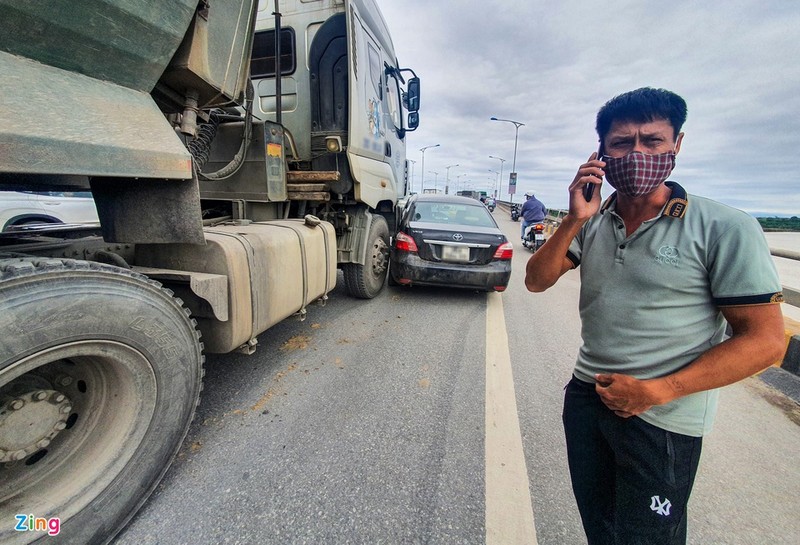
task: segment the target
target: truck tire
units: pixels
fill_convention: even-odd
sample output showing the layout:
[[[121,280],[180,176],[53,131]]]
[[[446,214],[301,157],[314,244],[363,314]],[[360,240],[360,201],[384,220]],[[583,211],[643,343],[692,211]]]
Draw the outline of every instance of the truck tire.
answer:
[[[156,282],[126,269],[81,261],[39,258],[0,259],[0,521],[0,543],[50,543],[47,531],[16,531],[11,523],[19,513],[60,521],[57,542],[91,544],[107,542],[130,520],[161,479],[185,437],[199,399],[203,369],[202,346],[196,324],[180,300]]]
[[[369,229],[367,250],[364,264],[351,263],[344,265],[343,270],[346,289],[349,295],[363,299],[371,299],[378,295],[383,288],[388,270],[389,258],[389,234],[387,222],[383,216],[374,215]]]

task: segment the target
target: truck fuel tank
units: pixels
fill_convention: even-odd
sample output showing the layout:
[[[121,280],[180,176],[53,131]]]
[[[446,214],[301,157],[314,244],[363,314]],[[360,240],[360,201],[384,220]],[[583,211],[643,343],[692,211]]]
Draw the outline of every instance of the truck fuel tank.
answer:
[[[305,220],[294,219],[252,223],[245,225],[224,225],[205,229],[206,244],[149,245],[137,247],[136,262],[138,266],[209,273],[226,276],[228,280],[228,321],[217,320],[212,313],[199,313],[196,317],[207,353],[226,353],[241,348],[247,350],[255,345],[255,337],[273,325],[303,309],[310,303],[324,296],[335,287],[337,271],[336,240],[333,225],[308,215]]]

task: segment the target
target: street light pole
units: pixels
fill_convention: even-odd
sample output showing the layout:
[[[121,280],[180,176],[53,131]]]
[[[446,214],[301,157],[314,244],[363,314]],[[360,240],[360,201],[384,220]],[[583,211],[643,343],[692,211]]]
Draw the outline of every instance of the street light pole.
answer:
[[[438,174],[440,174],[436,171],[429,171],[429,173],[433,173],[435,176],[435,178],[433,191],[435,194],[437,190],[438,180]]]
[[[441,144],[437,144],[433,145],[427,146],[419,149],[422,154],[422,159],[421,168],[422,172],[421,189],[420,193],[424,193],[424,178],[425,173],[424,166],[425,154],[425,150],[430,148],[439,147]]]
[[[407,160],[412,164],[411,173],[410,184],[410,188],[408,192],[409,193],[413,192],[414,188],[414,168],[417,161],[409,159]]]
[[[449,194],[449,168],[459,166],[459,164],[454,164],[446,167],[446,177],[445,194]]]
[[[490,119],[496,121],[508,122],[515,125],[515,139],[514,152],[512,164],[512,171],[510,175],[509,186],[509,190],[510,200],[513,204],[513,194],[515,194],[511,192],[511,183],[512,177],[514,182],[514,186],[516,186],[516,170],[515,166],[517,149],[518,139],[518,135],[519,127],[526,125],[520,122],[506,119],[499,119],[495,117],[491,117]]]
[[[500,173],[489,168],[489,172],[496,174],[496,176],[493,180],[493,184],[492,185],[493,189],[493,193],[492,197],[497,199],[497,189],[498,183],[500,179]]]
[[[492,177],[487,177],[486,179],[492,182],[492,194],[486,196],[489,196],[493,198],[495,198],[495,190],[494,188],[497,182],[496,176]],[[496,174],[496,171],[492,171],[490,172],[495,172]]]
[[[490,155],[489,158],[491,158],[498,159],[501,163],[501,165],[499,177],[499,187],[500,195],[502,192],[502,176],[504,163],[506,160],[502,158],[495,156]]]

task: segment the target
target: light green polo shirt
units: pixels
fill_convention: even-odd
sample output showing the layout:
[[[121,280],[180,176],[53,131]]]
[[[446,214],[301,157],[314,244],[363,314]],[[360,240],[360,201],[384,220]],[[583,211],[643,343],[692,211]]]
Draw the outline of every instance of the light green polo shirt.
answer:
[[[720,307],[782,302],[781,285],[762,230],[755,219],[741,211],[702,197],[687,194],[681,186],[673,182],[667,182],[673,193],[659,216],[645,222],[628,237],[623,222],[616,212],[616,194],[611,195],[600,211],[585,224],[570,246],[568,257],[581,272],[580,310],[583,344],[579,352],[574,373],[581,381],[594,382],[595,373],[622,373],[645,379],[670,374],[692,362],[701,354],[722,341],[727,326]],[[718,390],[711,390],[682,397],[668,404],[654,407],[640,415],[643,420],[667,430],[691,436],[701,436],[710,431],[717,406]]]

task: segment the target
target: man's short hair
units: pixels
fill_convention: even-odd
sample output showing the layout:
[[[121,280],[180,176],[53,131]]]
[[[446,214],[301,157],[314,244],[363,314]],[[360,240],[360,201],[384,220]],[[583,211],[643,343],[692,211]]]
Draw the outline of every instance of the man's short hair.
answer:
[[[601,143],[609,131],[614,121],[625,121],[639,123],[645,123],[660,119],[668,120],[674,129],[674,138],[679,134],[687,116],[687,105],[683,98],[669,90],[644,87],[617,96],[608,101],[597,113],[596,128]]]

